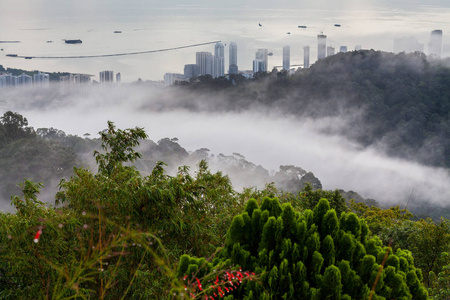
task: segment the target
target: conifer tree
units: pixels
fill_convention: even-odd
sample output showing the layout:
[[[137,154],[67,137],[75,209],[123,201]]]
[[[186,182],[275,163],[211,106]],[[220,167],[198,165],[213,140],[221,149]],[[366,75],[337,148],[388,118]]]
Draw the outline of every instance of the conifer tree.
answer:
[[[320,199],[313,211],[307,210],[301,213],[294,211],[291,205],[286,203],[281,206],[276,198],[265,198],[260,207],[254,199],[249,201],[243,213],[235,217],[228,232],[227,243],[219,251],[210,267],[214,269],[227,268],[244,269],[254,271],[259,279],[259,283],[242,281],[236,288],[227,291],[225,299],[368,299],[372,292],[372,299],[428,299],[428,294],[422,283],[421,271],[415,268],[411,253],[400,249],[394,254],[389,247],[384,247],[378,237],[367,239],[369,232],[366,224],[353,213],[343,212],[339,219],[326,199]],[[191,259],[184,255],[178,269],[178,276],[189,276],[189,271],[186,267],[186,260]],[[207,283],[207,274],[202,271],[205,276],[203,283]],[[200,274],[200,269],[194,269]]]

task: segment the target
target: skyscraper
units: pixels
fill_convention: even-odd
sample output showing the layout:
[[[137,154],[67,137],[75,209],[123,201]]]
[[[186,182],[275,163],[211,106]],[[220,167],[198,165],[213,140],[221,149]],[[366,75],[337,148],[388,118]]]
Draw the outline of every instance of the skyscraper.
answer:
[[[347,46],[340,46],[340,48],[339,52],[346,53],[347,51]]]
[[[229,51],[229,69],[228,73],[231,74],[238,74],[237,57],[237,44],[234,42],[230,42]]]
[[[433,30],[431,33],[430,42],[428,47],[428,51],[430,56],[439,57],[441,57],[442,53],[442,30]]]
[[[326,57],[326,40],[327,36],[322,34],[321,34],[317,36],[318,38],[318,60],[322,59]]]
[[[327,56],[331,56],[335,54],[335,48],[331,46],[328,46],[327,49]]]
[[[100,83],[113,82],[114,82],[114,72],[112,71],[103,71],[99,73]]]
[[[215,51],[214,66],[213,77],[215,78],[219,77],[224,76],[224,45],[221,43],[216,43],[215,47]]]
[[[306,69],[310,67],[310,47],[308,46],[306,46],[303,48],[304,52],[304,62],[303,67]]]
[[[290,70],[290,46],[284,46],[283,49],[283,70]]]
[[[197,77],[199,74],[199,68],[197,64],[186,64],[184,67],[184,75],[188,77],[189,78],[193,77]]]
[[[43,73],[42,73],[39,71],[38,73],[33,75],[33,81],[35,86],[48,87],[49,87],[49,74]]]
[[[18,75],[18,80],[17,84],[20,86],[32,86],[32,77],[23,73],[19,76]]]
[[[213,78],[217,78],[223,76],[224,76],[224,58],[222,57],[216,56],[212,56],[212,74],[211,74]]]
[[[255,60],[262,60],[263,62],[262,69],[261,69],[258,71],[267,72],[268,64],[268,50],[266,49],[258,49],[258,50],[255,54]]]
[[[266,67],[265,66],[264,60],[260,59],[256,59],[254,60],[253,61],[253,73],[261,72],[265,72]]]
[[[212,54],[209,52],[197,52],[196,55],[196,63],[198,66],[198,74],[201,75],[208,75],[206,74],[212,75]]]

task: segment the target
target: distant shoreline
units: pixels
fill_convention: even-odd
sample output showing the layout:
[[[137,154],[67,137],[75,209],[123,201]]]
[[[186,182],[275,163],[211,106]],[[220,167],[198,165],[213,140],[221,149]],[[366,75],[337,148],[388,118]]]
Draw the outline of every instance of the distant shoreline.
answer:
[[[0,41],[0,43],[19,43],[22,41]]]

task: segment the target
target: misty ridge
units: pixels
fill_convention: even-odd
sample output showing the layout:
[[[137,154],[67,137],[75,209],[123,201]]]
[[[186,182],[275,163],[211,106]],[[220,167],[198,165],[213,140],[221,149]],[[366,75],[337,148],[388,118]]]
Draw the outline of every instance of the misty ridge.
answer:
[[[307,70],[299,70],[292,75],[277,71],[256,74],[256,79],[247,80],[241,76],[215,79],[204,76],[182,85],[168,88],[155,87],[146,82],[111,86],[89,86],[72,88],[55,85],[48,89],[16,89],[2,90],[0,105],[4,111],[13,111],[22,114],[34,128],[59,128],[69,135],[83,136],[86,132],[95,139],[109,119],[121,128],[144,127],[151,139],[159,142],[145,141],[138,150],[144,154],[144,158],[136,166],[147,173],[156,160],[167,161],[167,171],[173,174],[179,165],[190,165],[195,171],[195,163],[204,158],[208,160],[212,169],[229,173],[235,187],[263,186],[284,172],[286,177],[284,189],[293,193],[300,179],[311,171],[324,189],[337,189],[354,190],[366,198],[372,198],[383,204],[405,206],[410,197],[411,205],[424,206],[428,203],[447,205],[450,198],[448,186],[450,161],[450,71],[447,61],[427,59],[423,54],[394,54],[375,51],[360,51],[338,54],[320,61]],[[93,144],[84,149],[82,140],[95,144],[94,140],[80,138],[78,146],[70,144],[77,158],[77,165],[90,164]],[[157,150],[161,141],[164,151]]]

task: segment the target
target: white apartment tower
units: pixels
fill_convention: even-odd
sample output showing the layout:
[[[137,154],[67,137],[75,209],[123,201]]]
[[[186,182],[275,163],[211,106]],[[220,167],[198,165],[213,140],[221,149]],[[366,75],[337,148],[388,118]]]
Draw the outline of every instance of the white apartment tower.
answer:
[[[428,51],[430,56],[439,57],[441,57],[442,53],[442,30],[433,30],[431,33],[430,42],[428,47]]]
[[[304,61],[303,66],[306,70],[307,69],[310,67],[310,47],[308,46],[306,46],[303,48],[304,52]]]
[[[230,42],[229,49],[229,69],[228,73],[231,74],[238,74],[237,57],[237,44],[234,42]]]
[[[264,72],[265,72],[266,68],[265,65],[264,60],[259,59],[255,59],[254,61],[253,59],[253,73]]]
[[[114,82],[114,72],[112,71],[103,71],[99,73],[100,83]]]
[[[331,46],[328,46],[327,49],[327,56],[331,56],[335,54],[335,48]]]
[[[326,40],[327,36],[322,34],[321,34],[317,36],[318,38],[318,60],[322,59],[326,57]]]
[[[255,60],[259,60],[263,62],[263,65],[259,64],[260,67],[258,71],[267,72],[268,66],[268,50],[266,49],[258,49],[258,50],[255,54]]]
[[[46,88],[49,87],[49,74],[43,73],[42,73],[39,71],[38,73],[33,75],[33,82],[35,86],[46,87]]]
[[[217,43],[215,46],[215,54],[214,63],[213,78],[217,78],[223,76],[224,76],[224,45],[221,43]]]
[[[17,85],[22,86],[32,86],[33,83],[32,78],[31,76],[27,75],[24,73],[22,73],[19,77],[18,75]]]
[[[208,75],[212,75],[212,54],[209,52],[197,52],[196,55],[196,63],[198,66],[198,73],[200,76],[210,74]]]
[[[283,49],[283,70],[290,70],[290,46],[284,46]]]

